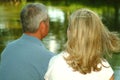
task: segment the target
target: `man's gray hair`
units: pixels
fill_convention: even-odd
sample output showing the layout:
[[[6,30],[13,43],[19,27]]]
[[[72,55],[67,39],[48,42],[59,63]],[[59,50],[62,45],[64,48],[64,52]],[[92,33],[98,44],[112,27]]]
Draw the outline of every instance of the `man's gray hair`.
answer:
[[[30,3],[32,4],[27,4],[22,10],[20,14],[21,24],[22,24],[23,32],[29,32],[33,33],[36,32],[39,27],[40,22],[46,20],[47,20],[48,16],[48,12],[46,6],[40,3]]]

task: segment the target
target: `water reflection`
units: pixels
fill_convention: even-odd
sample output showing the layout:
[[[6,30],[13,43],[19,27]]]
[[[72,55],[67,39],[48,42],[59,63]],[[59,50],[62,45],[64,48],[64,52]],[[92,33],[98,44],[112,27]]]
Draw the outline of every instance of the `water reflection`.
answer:
[[[61,21],[59,22],[63,23],[65,19],[64,16],[64,12],[61,10],[54,7],[49,6],[48,9],[48,13],[50,17],[51,21]]]
[[[1,33],[4,28],[5,30],[5,24],[1,22],[0,24],[0,28],[1,32],[0,30]]]
[[[48,45],[46,47],[51,51],[55,53],[57,53],[59,51],[60,45],[59,45],[57,40],[55,36],[54,35],[50,36],[52,35],[49,35],[43,40],[44,44]]]
[[[55,36],[51,36],[52,39],[49,41],[49,45],[47,46],[49,46],[49,50],[53,52],[57,52],[58,45],[57,44],[56,39],[55,41]]]
[[[64,26],[65,16],[64,12],[60,9],[53,7],[49,6],[48,8],[48,12],[50,19],[50,33],[49,34],[43,41],[47,46],[47,48],[51,51],[55,53],[59,53],[62,49],[61,46],[63,46],[66,38],[65,37],[67,36],[63,37],[66,33],[66,30],[64,33],[64,29],[66,29],[66,26]],[[47,45],[46,43],[47,41]]]

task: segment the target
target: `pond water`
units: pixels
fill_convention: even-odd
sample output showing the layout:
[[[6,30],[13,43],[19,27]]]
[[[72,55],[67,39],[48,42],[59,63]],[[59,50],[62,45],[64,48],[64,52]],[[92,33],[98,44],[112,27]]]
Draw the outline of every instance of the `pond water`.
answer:
[[[50,30],[48,35],[44,40],[43,38],[43,42],[48,49],[56,54],[61,52],[63,49],[63,47],[66,41],[66,35],[67,23],[67,19],[69,15],[71,12],[67,10],[67,12],[65,9],[57,7],[49,6],[48,4],[48,11],[50,18]],[[0,5],[0,54],[2,51],[8,43],[18,38],[22,35],[22,31],[20,23],[19,14],[21,9],[23,5],[24,4],[22,4],[18,6],[11,5],[7,4],[4,4]],[[116,79],[114,80],[119,80],[118,78],[120,75],[120,54],[116,53],[118,54],[113,54],[113,58],[109,61],[112,66],[113,70],[114,68]],[[99,13],[101,13],[100,11]]]

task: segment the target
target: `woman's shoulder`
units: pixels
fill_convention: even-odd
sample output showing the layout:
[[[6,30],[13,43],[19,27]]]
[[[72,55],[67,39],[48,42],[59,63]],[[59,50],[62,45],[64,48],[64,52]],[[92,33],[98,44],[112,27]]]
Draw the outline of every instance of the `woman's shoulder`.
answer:
[[[102,59],[102,65],[101,63],[102,67],[111,67],[109,63],[105,58],[103,61]]]
[[[102,59],[102,63],[98,65],[101,66],[101,70],[97,72],[92,72],[92,74],[90,76],[94,74],[94,75],[99,76],[101,75],[101,80],[106,79],[104,80],[109,80],[114,73],[114,72],[111,66],[108,61],[104,59],[103,61]]]
[[[61,52],[61,53],[54,55],[50,60],[49,65],[58,63],[59,61],[59,64],[64,62],[65,61],[64,58],[65,52]]]

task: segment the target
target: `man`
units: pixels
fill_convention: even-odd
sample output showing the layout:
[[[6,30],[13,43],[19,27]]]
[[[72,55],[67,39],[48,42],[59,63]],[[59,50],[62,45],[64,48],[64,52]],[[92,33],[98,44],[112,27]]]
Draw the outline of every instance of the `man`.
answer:
[[[50,58],[54,55],[53,54],[45,48],[41,41],[48,33],[49,29],[49,20],[47,11],[46,7],[43,4],[33,3],[25,6],[22,10],[20,14],[21,22],[23,30],[23,35],[18,39],[8,44],[7,46],[2,53],[1,59],[0,76],[0,80],[44,80],[44,75],[47,69]]]

